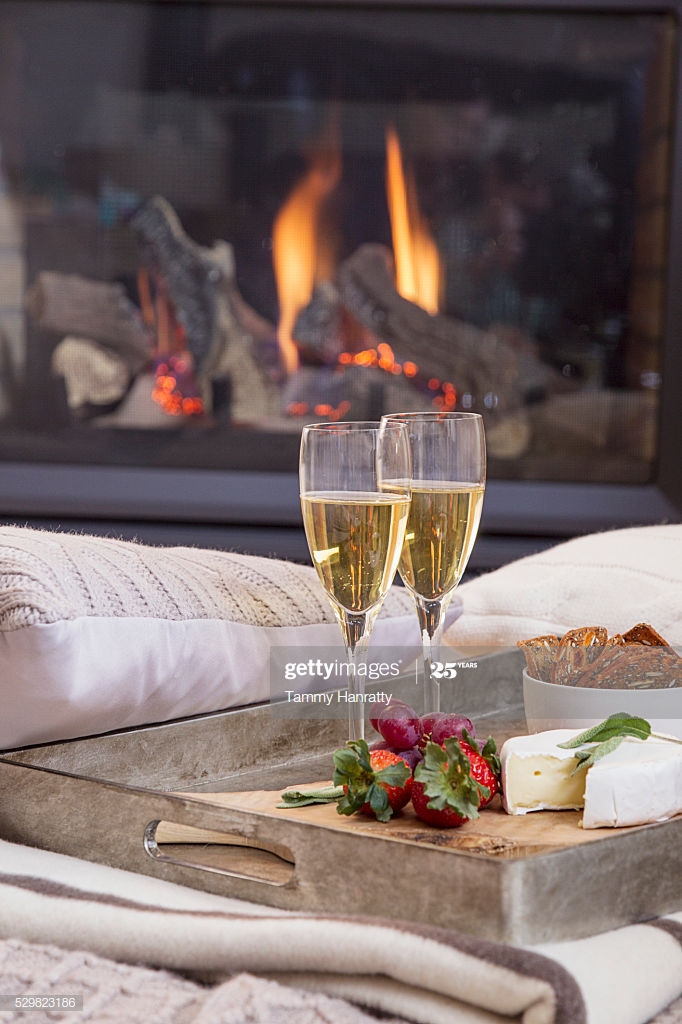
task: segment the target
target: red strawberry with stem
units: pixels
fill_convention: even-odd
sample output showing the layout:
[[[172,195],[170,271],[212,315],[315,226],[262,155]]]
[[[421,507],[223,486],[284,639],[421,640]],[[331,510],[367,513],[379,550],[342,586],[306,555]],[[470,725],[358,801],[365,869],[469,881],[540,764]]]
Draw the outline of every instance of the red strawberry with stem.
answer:
[[[489,791],[489,795],[481,798],[480,809],[488,805],[500,788],[501,766],[494,739],[490,736],[482,749],[474,738],[464,729],[463,737],[460,741],[460,747],[469,759],[471,767],[470,771],[472,776],[481,786]]]
[[[347,742],[347,746],[336,751],[333,756],[335,768],[333,780],[334,786],[343,786],[344,794],[337,803],[337,813],[350,815],[359,811],[374,816],[381,821],[388,821],[393,813],[401,809],[410,800],[412,781],[411,772],[406,762],[400,755],[388,750],[370,750],[365,740],[356,740]]]
[[[412,801],[415,812],[420,819],[429,824],[444,828],[458,827],[473,818],[477,818],[482,801],[490,798],[490,790],[473,776],[470,758],[457,738],[448,738],[443,747],[431,741],[426,744],[424,761],[415,768],[412,790]]]

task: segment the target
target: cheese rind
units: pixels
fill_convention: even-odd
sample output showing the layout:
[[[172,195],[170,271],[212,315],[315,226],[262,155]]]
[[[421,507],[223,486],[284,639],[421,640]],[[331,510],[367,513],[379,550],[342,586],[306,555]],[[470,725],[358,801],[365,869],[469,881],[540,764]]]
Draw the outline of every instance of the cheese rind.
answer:
[[[682,745],[651,737],[645,741],[628,738],[613,752],[590,768],[587,774],[583,828],[593,828],[611,826],[631,826],[666,820],[682,812]]]
[[[584,809],[582,824],[584,828],[621,827],[663,821],[682,812],[682,745],[678,742],[651,737],[644,741],[627,736],[618,747],[587,770],[581,768],[574,776],[575,750],[562,748],[557,745],[579,734],[577,730],[554,730],[533,735],[514,737],[504,744],[501,750],[503,802],[508,813],[521,814],[544,809]]]

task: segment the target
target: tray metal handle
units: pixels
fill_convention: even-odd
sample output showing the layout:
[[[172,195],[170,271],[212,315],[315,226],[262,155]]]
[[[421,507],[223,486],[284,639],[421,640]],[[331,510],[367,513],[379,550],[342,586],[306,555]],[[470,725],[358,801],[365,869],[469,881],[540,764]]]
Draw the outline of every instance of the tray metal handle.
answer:
[[[218,831],[156,818],[147,823],[144,829],[143,844],[146,853],[153,859],[185,867],[189,867],[278,887],[287,885],[293,880],[295,869],[295,857],[290,848],[281,843],[233,832]]]

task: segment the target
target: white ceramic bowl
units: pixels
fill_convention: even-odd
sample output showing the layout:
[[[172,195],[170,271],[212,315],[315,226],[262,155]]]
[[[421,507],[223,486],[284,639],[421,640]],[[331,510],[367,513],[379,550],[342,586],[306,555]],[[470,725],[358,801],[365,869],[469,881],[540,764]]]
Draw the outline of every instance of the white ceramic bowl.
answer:
[[[682,687],[663,689],[632,690],[628,689],[594,689],[548,683],[533,678],[524,669],[523,674],[523,699],[528,730],[532,733],[553,729],[566,728],[584,729],[602,721],[610,715],[621,711],[642,717],[650,722],[653,730],[682,738]]]

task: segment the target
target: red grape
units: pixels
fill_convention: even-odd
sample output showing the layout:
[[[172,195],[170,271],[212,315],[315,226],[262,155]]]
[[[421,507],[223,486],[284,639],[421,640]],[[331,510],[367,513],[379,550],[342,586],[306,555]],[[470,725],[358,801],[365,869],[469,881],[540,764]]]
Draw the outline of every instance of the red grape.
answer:
[[[424,756],[420,748],[416,746],[406,750],[404,750],[397,752],[407,763],[413,772],[417,764],[423,760]]]
[[[461,739],[463,731],[465,728],[470,737],[475,738],[475,733],[472,721],[466,716],[451,714],[445,714],[443,717],[438,719],[434,724],[431,735],[432,742],[442,745],[447,738],[454,737]]]
[[[380,731],[378,724],[379,718],[382,712],[388,708],[399,706],[410,707],[404,702],[397,698],[391,697],[388,702],[388,703],[380,705],[377,711],[370,715],[370,723],[376,731]]]
[[[379,714],[376,728],[393,749],[399,752],[415,747],[421,738],[422,734],[420,719],[414,710],[407,705],[388,704]]]
[[[422,736],[419,742],[419,745],[423,750],[427,741],[431,739],[431,736],[435,723],[441,719],[446,717],[446,712],[431,712],[421,716],[420,722],[422,731]]]

